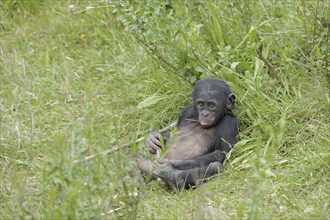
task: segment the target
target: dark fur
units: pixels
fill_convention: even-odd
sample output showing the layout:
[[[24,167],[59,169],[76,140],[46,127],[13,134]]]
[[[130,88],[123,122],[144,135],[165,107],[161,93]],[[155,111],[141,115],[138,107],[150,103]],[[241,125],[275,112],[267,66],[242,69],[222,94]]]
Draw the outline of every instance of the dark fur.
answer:
[[[207,79],[198,82],[192,94],[193,104],[185,108],[182,112],[177,125],[177,133],[168,140],[166,144],[169,148],[164,159],[154,163],[143,162],[149,164],[147,168],[140,165],[139,168],[144,172],[160,178],[166,183],[174,188],[189,188],[198,184],[199,179],[201,181],[214,175],[223,169],[222,164],[227,154],[237,142],[236,136],[238,131],[238,121],[232,112],[235,97],[231,93],[229,85],[221,80]],[[196,100],[205,96],[207,100],[216,96],[217,98],[216,104],[220,107],[212,114],[216,117],[211,127],[203,128],[199,123],[201,111],[196,108]]]

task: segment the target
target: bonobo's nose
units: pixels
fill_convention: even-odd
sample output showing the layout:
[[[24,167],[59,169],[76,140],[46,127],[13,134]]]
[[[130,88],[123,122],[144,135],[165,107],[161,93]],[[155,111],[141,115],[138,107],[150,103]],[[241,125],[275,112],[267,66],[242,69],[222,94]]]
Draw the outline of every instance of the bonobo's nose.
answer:
[[[209,117],[210,113],[209,115],[209,112],[205,111],[202,111],[201,114],[201,116],[205,118]]]

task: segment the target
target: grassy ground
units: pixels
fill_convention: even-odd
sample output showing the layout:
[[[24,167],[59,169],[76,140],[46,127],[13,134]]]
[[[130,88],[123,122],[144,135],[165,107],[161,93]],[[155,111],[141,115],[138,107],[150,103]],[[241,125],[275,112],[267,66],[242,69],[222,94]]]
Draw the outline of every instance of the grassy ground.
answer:
[[[76,1],[71,5],[64,1],[21,1],[5,0],[0,3],[0,64],[1,150],[0,161],[1,219],[31,218],[44,219],[66,218],[77,219],[104,218],[147,219],[330,219],[330,190],[329,181],[330,156],[329,147],[330,141],[329,50],[329,1],[192,1],[184,5],[184,1],[173,1],[166,5],[161,1],[132,2],[120,1],[108,1],[108,5],[101,1]],[[157,181],[144,186],[136,172],[132,158],[137,151],[143,149],[142,142],[84,163],[73,164],[74,160],[128,143],[146,135],[149,129],[164,127],[177,119],[181,108],[189,104],[192,84],[196,79],[205,77],[222,78],[229,82],[236,95],[241,126],[238,143],[226,162],[226,171],[195,190],[173,192]],[[263,56],[273,67],[268,67],[255,50],[263,44]]]

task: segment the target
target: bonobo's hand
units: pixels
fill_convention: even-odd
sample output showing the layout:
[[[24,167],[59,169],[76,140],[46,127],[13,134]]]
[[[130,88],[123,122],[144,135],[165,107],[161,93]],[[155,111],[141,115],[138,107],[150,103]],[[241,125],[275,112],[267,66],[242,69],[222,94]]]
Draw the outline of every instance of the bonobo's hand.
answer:
[[[156,154],[156,152],[161,150],[162,148],[160,140],[161,140],[162,136],[159,132],[155,131],[154,131],[150,133],[149,137],[146,141],[145,143],[148,151],[153,154]]]

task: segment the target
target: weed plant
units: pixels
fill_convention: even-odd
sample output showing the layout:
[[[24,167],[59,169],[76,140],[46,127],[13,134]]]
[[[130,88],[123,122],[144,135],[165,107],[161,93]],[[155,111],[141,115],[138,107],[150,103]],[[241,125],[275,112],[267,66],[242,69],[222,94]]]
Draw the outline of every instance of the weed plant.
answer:
[[[329,56],[330,2],[325,0],[305,1],[236,0],[224,1],[163,1],[159,0],[131,1],[58,1],[26,1],[4,0],[0,2],[0,106],[1,110],[0,123],[0,161],[1,219],[176,219],[330,219],[330,179],[330,133]],[[143,142],[134,143],[153,129],[160,129],[177,120],[180,110],[191,102],[190,93],[196,80],[207,77],[222,78],[231,85],[237,98],[237,114],[240,119],[239,142],[228,156],[225,171],[196,189],[174,192],[159,182],[144,184],[135,168],[133,159],[136,152],[144,150]],[[99,156],[89,161],[73,162],[108,149],[116,149],[109,154]],[[133,143],[126,147],[120,147],[127,143]]]

